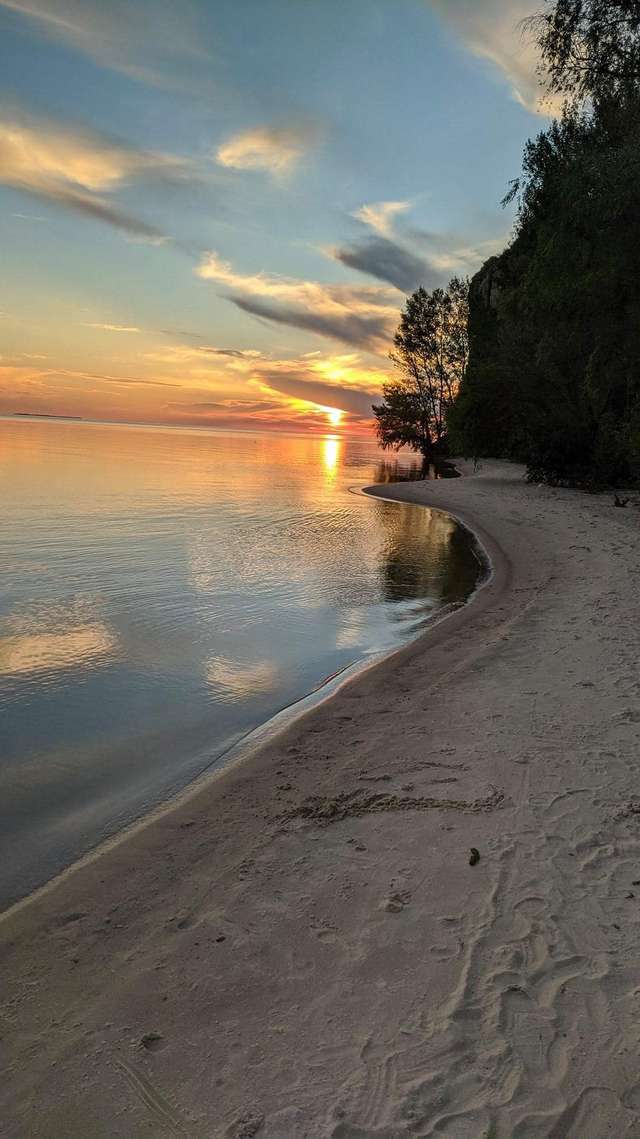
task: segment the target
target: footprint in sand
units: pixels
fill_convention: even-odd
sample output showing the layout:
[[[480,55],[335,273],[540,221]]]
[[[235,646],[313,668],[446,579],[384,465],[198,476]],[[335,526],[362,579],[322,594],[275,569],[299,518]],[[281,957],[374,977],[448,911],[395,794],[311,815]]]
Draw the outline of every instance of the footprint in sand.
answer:
[[[252,1139],[257,1136],[264,1123],[264,1115],[252,1112],[249,1112],[236,1120],[226,1132],[227,1139]]]
[[[166,1042],[162,1036],[162,1035],[154,1031],[151,1031],[142,1036],[139,1043],[141,1047],[148,1051],[154,1052],[160,1050],[166,1046]]]
[[[190,928],[195,924],[195,920],[192,915],[187,914],[177,919],[170,919],[170,928],[174,930],[183,931]]]
[[[382,907],[386,912],[393,913],[400,913],[411,901],[411,895],[410,891],[399,891],[391,894],[384,902]]]
[[[629,1109],[636,1110],[640,1110],[640,1084],[636,1084],[636,1085],[627,1090],[621,1097],[621,1101],[624,1106]]]

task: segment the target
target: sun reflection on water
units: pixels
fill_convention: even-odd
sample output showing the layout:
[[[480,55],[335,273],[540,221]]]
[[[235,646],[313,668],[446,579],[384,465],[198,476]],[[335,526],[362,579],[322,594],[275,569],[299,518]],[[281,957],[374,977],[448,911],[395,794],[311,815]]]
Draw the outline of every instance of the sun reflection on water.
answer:
[[[323,439],[322,458],[325,475],[329,481],[334,481],[341,455],[341,448],[342,440],[337,436],[328,436]]]
[[[437,511],[350,494],[352,486],[372,483],[385,457],[372,443],[355,439],[328,423],[314,436],[221,433],[51,422],[4,423],[0,466],[6,482],[0,535],[3,602],[0,608],[0,809],[10,821],[0,836],[0,906],[41,883],[100,837],[138,816],[193,778],[234,739],[315,689],[328,676],[405,642],[435,612],[465,599],[477,580],[478,568],[467,533]],[[403,471],[414,457],[400,456]]]

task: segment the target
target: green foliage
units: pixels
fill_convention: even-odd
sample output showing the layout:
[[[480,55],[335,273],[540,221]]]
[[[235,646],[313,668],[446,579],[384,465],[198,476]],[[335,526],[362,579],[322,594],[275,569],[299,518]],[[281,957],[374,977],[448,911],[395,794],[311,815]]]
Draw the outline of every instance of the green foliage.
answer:
[[[541,45],[556,88],[574,96],[592,95],[587,107],[569,101],[560,119],[525,146],[522,177],[512,186],[520,207],[514,240],[501,256],[490,260],[470,284],[469,366],[448,423],[456,443],[468,456],[501,455],[526,461],[532,478],[594,486],[639,481],[640,465],[640,2],[601,4],[595,0],[560,0],[545,18]],[[606,36],[601,24],[607,12]]]
[[[468,282],[453,277],[446,290],[436,289],[430,293],[421,287],[407,299],[394,340],[394,350],[390,355],[398,371],[398,377],[383,387],[383,403],[372,408],[376,419],[376,431],[382,447],[397,450],[403,446],[409,446],[430,461],[447,453],[447,414],[453,402],[466,367],[468,352]]]
[[[529,22],[537,36],[544,72],[552,92],[566,94],[572,98],[601,98],[615,95],[640,80],[640,0],[558,0],[550,10],[533,17]]]
[[[448,415],[449,437],[452,454],[461,454],[468,458],[478,459],[489,450],[493,457],[517,457],[517,449],[514,445],[514,429],[510,399],[512,390],[510,373],[498,361],[474,362],[461,385],[459,395]]]

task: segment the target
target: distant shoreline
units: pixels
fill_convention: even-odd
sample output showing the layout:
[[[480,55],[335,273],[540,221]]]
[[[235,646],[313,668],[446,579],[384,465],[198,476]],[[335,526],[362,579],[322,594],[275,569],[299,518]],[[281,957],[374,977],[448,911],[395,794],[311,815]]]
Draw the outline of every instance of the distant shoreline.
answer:
[[[172,423],[93,419],[86,416],[65,416],[57,414],[0,412],[0,421],[18,419],[36,420],[40,419],[78,422],[91,427],[106,427],[147,430],[210,433],[244,438],[261,435],[316,440],[335,439],[342,442],[354,441],[368,443],[374,448],[377,446],[373,433],[341,432],[333,430],[319,431],[301,431],[266,428],[261,426],[243,428],[230,424],[221,426],[201,423]]]
[[[84,417],[75,415],[64,415],[52,413],[48,413],[40,412],[36,413],[32,412],[20,411],[16,412],[10,413],[10,417],[15,418],[59,419],[76,421],[85,419]]]

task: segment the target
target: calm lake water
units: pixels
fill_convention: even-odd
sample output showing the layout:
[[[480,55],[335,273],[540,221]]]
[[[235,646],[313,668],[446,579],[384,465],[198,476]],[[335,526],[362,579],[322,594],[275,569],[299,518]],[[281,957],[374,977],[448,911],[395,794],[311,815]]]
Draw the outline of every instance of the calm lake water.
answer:
[[[388,458],[369,442],[34,420],[0,420],[4,510],[0,526],[3,591],[0,612],[0,903],[14,900],[202,772],[251,729],[322,684],[329,675],[407,641],[444,607],[461,603],[473,589],[481,570],[469,534],[442,514],[414,506],[389,503],[350,493],[350,488],[389,478]],[[415,458],[399,458],[400,470],[415,467]]]

